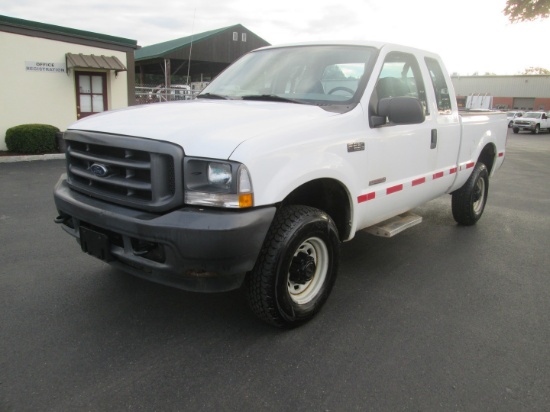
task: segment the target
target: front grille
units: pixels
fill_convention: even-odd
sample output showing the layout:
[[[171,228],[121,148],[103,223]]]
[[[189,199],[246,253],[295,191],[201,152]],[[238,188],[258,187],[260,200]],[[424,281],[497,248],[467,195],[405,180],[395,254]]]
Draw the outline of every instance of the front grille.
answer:
[[[530,125],[530,122],[526,121],[515,121],[515,124],[518,125]]]
[[[65,131],[68,182],[71,188],[96,198],[142,210],[161,212],[183,204],[183,170],[183,150],[178,146],[169,143],[130,137],[89,132]]]

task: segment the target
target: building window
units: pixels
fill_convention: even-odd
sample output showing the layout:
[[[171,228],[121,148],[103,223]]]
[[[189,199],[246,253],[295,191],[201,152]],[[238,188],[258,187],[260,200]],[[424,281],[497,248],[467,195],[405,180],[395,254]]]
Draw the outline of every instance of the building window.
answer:
[[[233,32],[233,41],[238,41],[238,32]]]
[[[75,74],[77,98],[77,118],[81,118],[108,110],[107,103],[107,79],[105,73],[98,73],[78,72]]]
[[[247,35],[245,34],[247,33],[242,33],[242,42],[246,42]]]

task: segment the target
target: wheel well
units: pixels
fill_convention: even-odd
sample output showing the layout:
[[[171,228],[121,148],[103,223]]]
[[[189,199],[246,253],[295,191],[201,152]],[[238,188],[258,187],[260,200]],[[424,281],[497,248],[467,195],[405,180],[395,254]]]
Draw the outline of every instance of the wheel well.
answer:
[[[492,144],[487,144],[483,149],[479,156],[478,161],[484,163],[487,168],[490,176],[495,162],[496,156],[496,150],[494,145]]]
[[[351,217],[349,197],[343,185],[338,181],[331,179],[318,179],[307,183],[297,188],[288,195],[282,202],[282,206],[291,205],[303,205],[317,208],[324,211],[332,218],[336,225],[341,240],[348,239],[351,228]]]

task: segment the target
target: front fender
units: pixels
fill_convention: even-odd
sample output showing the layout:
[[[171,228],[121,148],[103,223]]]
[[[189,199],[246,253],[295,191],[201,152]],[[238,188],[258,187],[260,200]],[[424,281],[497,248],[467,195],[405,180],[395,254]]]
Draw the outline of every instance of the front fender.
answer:
[[[231,159],[245,164],[250,171],[254,192],[255,205],[259,206],[275,204],[282,201],[295,189],[308,182],[319,179],[332,179],[341,183],[346,189],[350,197],[359,192],[360,185],[357,173],[365,161],[365,151],[349,152],[348,144],[365,143],[365,133],[368,129],[362,110],[357,108],[345,114],[336,114],[298,128],[287,130],[283,133],[271,134],[258,139],[252,139],[240,145],[232,155]]]

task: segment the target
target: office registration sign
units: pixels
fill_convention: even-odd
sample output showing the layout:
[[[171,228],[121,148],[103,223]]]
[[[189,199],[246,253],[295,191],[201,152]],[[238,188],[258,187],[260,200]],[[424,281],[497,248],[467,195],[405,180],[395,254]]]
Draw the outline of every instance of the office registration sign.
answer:
[[[25,61],[26,71],[35,72],[58,73],[66,73],[66,63],[60,63],[37,61]]]

